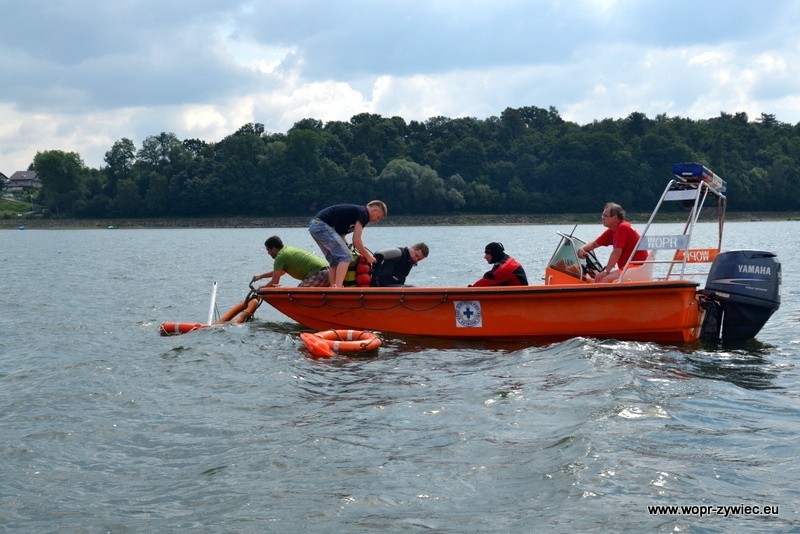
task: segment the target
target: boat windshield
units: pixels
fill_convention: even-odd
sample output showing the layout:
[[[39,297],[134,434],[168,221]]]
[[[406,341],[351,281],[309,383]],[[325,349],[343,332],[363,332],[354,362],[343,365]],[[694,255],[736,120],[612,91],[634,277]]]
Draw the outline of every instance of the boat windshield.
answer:
[[[560,233],[561,240],[549,262],[548,267],[575,277],[580,279],[585,271],[586,267],[584,262],[578,258],[576,250],[586,242],[576,237]]]

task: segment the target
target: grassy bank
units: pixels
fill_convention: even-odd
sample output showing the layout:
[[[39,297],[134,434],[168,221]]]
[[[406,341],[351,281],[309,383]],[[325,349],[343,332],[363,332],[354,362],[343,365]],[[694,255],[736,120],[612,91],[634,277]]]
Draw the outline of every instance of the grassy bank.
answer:
[[[26,217],[30,213],[41,211],[35,205],[22,201],[11,199],[2,198],[0,201],[0,220],[13,219],[21,217]]]

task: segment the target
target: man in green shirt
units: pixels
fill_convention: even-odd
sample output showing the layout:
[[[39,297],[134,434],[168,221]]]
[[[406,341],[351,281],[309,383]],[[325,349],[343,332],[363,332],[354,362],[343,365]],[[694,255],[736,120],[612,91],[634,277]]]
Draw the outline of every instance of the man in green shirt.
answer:
[[[300,281],[299,287],[320,287],[329,286],[328,261],[305,250],[290,246],[285,246],[279,236],[273,236],[264,241],[267,252],[274,260],[273,270],[262,274],[253,276],[252,280],[256,281],[266,278],[271,278],[265,287],[276,286],[283,275],[287,274]]]

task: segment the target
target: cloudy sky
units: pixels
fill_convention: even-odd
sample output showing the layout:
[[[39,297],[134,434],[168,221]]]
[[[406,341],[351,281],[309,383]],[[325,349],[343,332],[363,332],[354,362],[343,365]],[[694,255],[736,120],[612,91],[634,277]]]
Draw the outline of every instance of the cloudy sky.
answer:
[[[363,112],[423,121],[433,116],[486,118],[500,115],[506,107],[556,107],[563,118],[579,124],[641,112],[652,118],[659,114],[699,119],[745,111],[752,121],[767,112],[786,124],[800,121],[800,2],[784,0],[393,0],[0,0],[0,173],[27,169],[37,151],[56,149],[80,153],[87,165],[98,168],[114,142],[127,136],[139,147],[147,136],[171,131],[179,137],[217,141],[249,122],[263,123],[269,132],[284,132],[300,119],[344,120]]]

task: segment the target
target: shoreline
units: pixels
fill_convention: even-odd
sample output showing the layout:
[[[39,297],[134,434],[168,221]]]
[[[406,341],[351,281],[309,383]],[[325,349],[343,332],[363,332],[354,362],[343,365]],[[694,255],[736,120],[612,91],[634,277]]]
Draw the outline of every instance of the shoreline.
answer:
[[[0,219],[0,230],[24,229],[47,229],[56,230],[79,229],[171,229],[250,228],[290,228],[307,226],[309,218],[298,216],[280,217],[149,218],[134,219],[130,218],[113,219],[33,218]],[[473,226],[497,224],[507,225],[582,224],[599,223],[597,214],[543,214],[469,214],[429,215],[402,215],[390,216],[380,222],[381,226]],[[728,212],[725,217],[728,222],[800,220],[800,212]],[[635,224],[642,224],[648,220],[650,213],[645,214],[629,214],[628,219]],[[676,221],[685,219],[683,215],[676,214]]]

